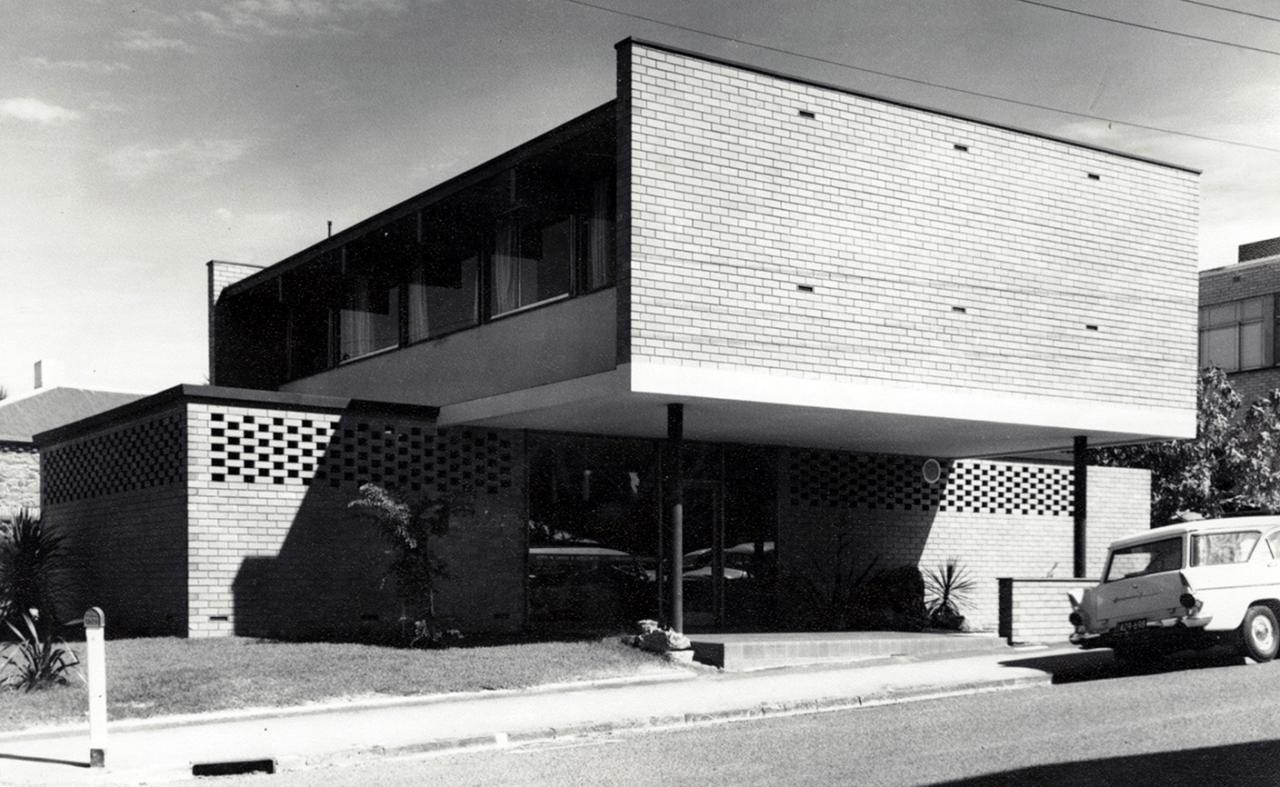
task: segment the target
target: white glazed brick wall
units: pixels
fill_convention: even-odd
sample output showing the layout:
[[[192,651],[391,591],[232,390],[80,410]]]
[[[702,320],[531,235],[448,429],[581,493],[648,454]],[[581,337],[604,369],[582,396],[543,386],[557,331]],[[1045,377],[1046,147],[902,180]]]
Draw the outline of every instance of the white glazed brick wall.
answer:
[[[1000,578],[1001,616],[1000,634],[1008,639],[1010,643],[1060,643],[1066,641],[1074,629],[1067,618],[1072,610],[1069,594],[1079,598],[1085,588],[1094,586],[1097,582],[1069,579],[1030,579]]]
[[[400,612],[392,580],[384,578],[389,554],[374,525],[347,508],[358,495],[356,481],[314,476],[317,468],[352,458],[355,476],[366,475],[371,465],[386,459],[372,444],[387,435],[407,437],[414,428],[428,441],[437,433],[431,421],[399,416],[338,414],[256,406],[193,403],[189,406],[190,550],[190,637],[220,636],[232,633],[287,637],[321,637],[383,632],[393,629]],[[523,443],[513,441],[509,487],[489,487],[477,475],[473,489],[460,490],[452,480],[443,493],[454,501],[449,533],[437,545],[450,570],[437,595],[437,612],[445,621],[466,631],[513,630],[524,624],[524,532]],[[298,476],[275,482],[287,470],[274,470],[250,484],[213,462],[226,456],[226,433],[217,437],[213,431],[248,416],[261,425],[281,421],[271,432],[294,428],[327,434],[320,455],[311,454],[310,469],[296,456],[310,442],[302,437],[301,448],[287,448],[288,437],[270,438],[268,451]],[[448,450],[450,466],[467,463],[466,448],[436,446],[436,451]],[[374,430],[348,438],[340,435],[363,421]]]
[[[1049,395],[1120,404],[1190,408],[1194,406],[1198,184],[1192,173],[679,55],[633,42],[620,91],[620,112],[630,108],[630,273],[630,353],[633,360],[761,371],[791,376],[989,390],[1030,396]]]
[[[792,505],[785,493],[780,496],[778,539],[779,571],[797,581],[783,581],[781,607],[798,615],[805,598],[796,592],[801,574],[829,576],[835,548],[841,534],[846,533],[858,571],[877,555],[876,570],[916,564],[924,573],[955,557],[977,584],[969,604],[962,609],[973,629],[996,631],[1000,612],[997,580],[1001,577],[1072,577],[1074,548],[1074,520],[1068,509],[1057,515],[998,514],[932,510],[868,510],[864,508],[818,508]],[[1115,468],[1089,467],[1088,574],[1099,575],[1106,547],[1113,539],[1139,532],[1149,527],[1149,471]],[[1018,463],[965,460],[965,464],[994,469]]]

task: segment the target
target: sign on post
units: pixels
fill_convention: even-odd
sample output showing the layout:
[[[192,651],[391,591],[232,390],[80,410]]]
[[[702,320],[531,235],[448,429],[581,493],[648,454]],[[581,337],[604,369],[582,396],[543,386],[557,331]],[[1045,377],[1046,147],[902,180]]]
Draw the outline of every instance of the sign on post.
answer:
[[[99,768],[104,767],[107,732],[106,674],[105,665],[105,615],[99,607],[91,607],[84,615],[83,620],[86,635],[87,673],[90,739],[90,767]]]

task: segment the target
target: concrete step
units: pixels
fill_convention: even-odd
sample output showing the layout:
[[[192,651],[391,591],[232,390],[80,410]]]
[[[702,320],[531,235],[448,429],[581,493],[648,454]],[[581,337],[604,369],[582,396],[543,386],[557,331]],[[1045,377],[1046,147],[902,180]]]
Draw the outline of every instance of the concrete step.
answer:
[[[897,657],[929,657],[956,653],[989,651],[1008,648],[1005,641],[993,633],[909,632],[801,632],[797,633],[690,634],[695,661],[731,671],[742,671],[791,666],[866,661]]]

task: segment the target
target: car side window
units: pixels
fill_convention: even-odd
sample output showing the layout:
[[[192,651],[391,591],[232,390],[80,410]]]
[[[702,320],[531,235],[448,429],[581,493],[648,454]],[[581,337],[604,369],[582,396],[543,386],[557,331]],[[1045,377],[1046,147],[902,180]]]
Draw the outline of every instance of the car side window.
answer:
[[[1268,534],[1265,540],[1269,547],[1273,556],[1280,555],[1280,529],[1277,529]]]

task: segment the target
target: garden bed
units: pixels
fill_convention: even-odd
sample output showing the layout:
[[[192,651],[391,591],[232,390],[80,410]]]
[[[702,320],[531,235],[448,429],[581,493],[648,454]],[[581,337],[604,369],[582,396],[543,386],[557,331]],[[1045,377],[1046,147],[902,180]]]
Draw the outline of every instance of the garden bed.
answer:
[[[603,639],[506,643],[435,650],[418,650],[355,644],[277,642],[244,638],[201,639],[149,638],[115,640],[106,642],[110,719],[120,719],[250,708],[290,706],[347,698],[402,696],[529,687],[543,684],[673,672],[682,669],[610,638]],[[0,731],[83,721],[88,706],[83,682],[73,677],[71,685],[33,692],[0,691]],[[82,659],[83,643],[71,644]]]

